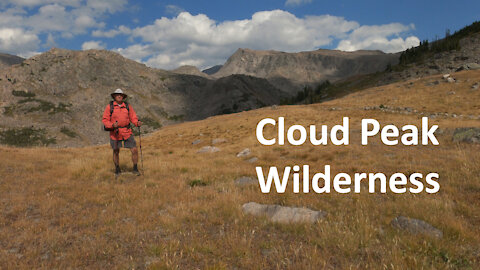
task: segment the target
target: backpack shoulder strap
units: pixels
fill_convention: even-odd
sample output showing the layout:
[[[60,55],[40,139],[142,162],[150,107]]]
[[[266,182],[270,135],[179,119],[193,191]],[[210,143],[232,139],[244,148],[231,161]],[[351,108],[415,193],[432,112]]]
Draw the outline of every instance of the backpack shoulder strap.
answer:
[[[110,101],[110,118],[112,116],[114,108],[113,103],[113,101]]]
[[[124,102],[126,107],[129,113],[130,108],[129,104],[126,102]]]

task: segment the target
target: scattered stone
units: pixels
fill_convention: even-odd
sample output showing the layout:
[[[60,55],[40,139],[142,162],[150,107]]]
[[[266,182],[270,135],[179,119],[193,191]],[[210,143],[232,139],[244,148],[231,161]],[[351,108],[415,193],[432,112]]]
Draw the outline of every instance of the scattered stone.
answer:
[[[253,202],[245,203],[242,207],[244,213],[256,216],[266,216],[269,220],[273,222],[284,223],[298,223],[302,222],[309,223],[314,223],[319,220],[323,219],[327,216],[327,212],[323,211],[316,211],[306,208],[289,207],[277,205],[268,205],[260,204]]]
[[[253,157],[249,159],[248,158],[247,162],[252,163],[254,163],[258,161],[258,158],[257,157]]]
[[[212,153],[220,151],[220,149],[216,147],[212,146],[206,146],[202,147],[199,151],[198,149],[197,153]]]
[[[449,95],[454,95],[457,93],[454,91],[450,91],[446,94]]]
[[[450,74],[444,74],[443,77],[443,79],[446,79],[450,77]]]
[[[448,77],[447,80],[447,82],[452,83],[456,82],[455,81],[455,79],[451,77]]]
[[[276,105],[272,105],[271,108],[273,110],[277,110],[278,108],[278,106]]]
[[[252,177],[247,176],[243,176],[236,179],[235,179],[234,183],[238,186],[244,186],[248,185],[257,184],[258,182],[258,180]]]
[[[478,82],[474,84],[473,84],[471,88],[474,90],[478,90],[479,88],[479,83]]]
[[[251,153],[250,149],[248,148],[246,148],[244,149],[235,156],[240,157],[246,157],[250,155]]]
[[[146,257],[145,260],[145,267],[149,267],[150,265],[155,264],[161,263],[161,258],[155,257]]]
[[[456,71],[469,70],[476,70],[480,69],[480,64],[474,63],[466,63],[459,67]]]
[[[201,143],[201,140],[199,139],[195,140],[192,142],[192,145],[195,145]]]
[[[399,229],[404,230],[412,234],[422,234],[427,235],[438,238],[443,238],[443,232],[424,221],[407,217],[402,216],[398,216],[392,220],[391,225],[395,228]]]
[[[453,137],[453,141],[456,142],[478,143],[480,143],[480,128],[470,127],[466,127],[468,128],[457,128],[454,130]]]
[[[225,138],[217,138],[212,140],[212,144],[216,144],[223,143],[227,141]]]
[[[261,252],[262,255],[266,257],[272,254],[273,253],[273,249],[262,249]]]

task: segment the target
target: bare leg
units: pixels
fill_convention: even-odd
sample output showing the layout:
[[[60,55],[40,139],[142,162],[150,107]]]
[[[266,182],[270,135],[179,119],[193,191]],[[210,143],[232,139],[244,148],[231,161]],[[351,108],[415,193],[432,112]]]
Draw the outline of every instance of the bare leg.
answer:
[[[135,148],[131,148],[132,157],[132,161],[135,166],[138,162],[138,151],[137,147],[133,147]]]

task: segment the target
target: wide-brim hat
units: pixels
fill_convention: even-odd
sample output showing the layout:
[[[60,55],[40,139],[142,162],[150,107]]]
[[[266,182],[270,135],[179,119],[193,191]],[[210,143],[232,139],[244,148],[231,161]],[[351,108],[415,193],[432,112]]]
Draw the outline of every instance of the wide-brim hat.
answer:
[[[121,94],[125,100],[128,96],[120,89],[116,89],[113,93],[111,93],[112,98],[114,98],[114,95],[119,94]]]

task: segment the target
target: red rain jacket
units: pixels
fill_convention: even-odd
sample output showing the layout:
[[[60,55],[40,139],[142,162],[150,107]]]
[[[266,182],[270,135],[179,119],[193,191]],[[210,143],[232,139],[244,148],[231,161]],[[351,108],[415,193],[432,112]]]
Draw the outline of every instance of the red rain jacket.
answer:
[[[114,123],[118,120],[118,129],[110,131],[110,138],[113,140],[125,140],[129,138],[132,134],[132,130],[126,127],[130,122],[137,126],[138,126],[138,118],[132,106],[129,103],[129,111],[126,107],[124,101],[120,105],[114,100],[113,103],[114,109],[110,119],[110,104],[107,105],[104,111],[102,121],[106,128],[112,128]]]

